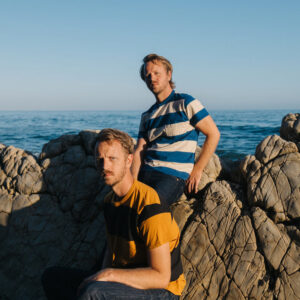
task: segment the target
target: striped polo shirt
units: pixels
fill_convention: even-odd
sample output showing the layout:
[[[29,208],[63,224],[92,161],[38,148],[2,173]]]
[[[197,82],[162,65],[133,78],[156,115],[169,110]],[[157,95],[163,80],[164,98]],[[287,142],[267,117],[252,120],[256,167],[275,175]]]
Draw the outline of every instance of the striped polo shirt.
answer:
[[[199,131],[194,128],[199,121],[208,116],[208,112],[200,102],[200,101],[187,94],[181,94],[177,93],[173,90],[171,94],[162,103],[156,103],[148,110],[142,114],[138,138],[144,138],[147,143],[147,148],[145,152],[143,169],[155,170],[184,179],[187,179],[193,168],[194,164],[195,152],[198,140]]]
[[[112,252],[112,268],[129,268],[148,267],[147,250],[156,248],[168,242],[169,243],[171,258],[171,279],[166,289],[176,295],[180,295],[185,285],[185,279],[182,268],[180,252],[180,232],[178,226],[167,205],[162,204],[155,190],[139,181],[135,180],[128,193],[123,197],[119,199],[112,190],[105,198],[104,203],[104,212],[108,241],[108,245]]]

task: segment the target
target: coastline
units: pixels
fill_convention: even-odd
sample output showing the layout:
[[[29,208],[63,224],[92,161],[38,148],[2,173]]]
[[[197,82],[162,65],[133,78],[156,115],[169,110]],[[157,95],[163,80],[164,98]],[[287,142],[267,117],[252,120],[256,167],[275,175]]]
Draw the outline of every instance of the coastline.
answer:
[[[44,144],[65,134],[77,134],[84,129],[101,129],[107,127],[111,127],[123,130],[129,133],[136,140],[138,131],[141,111],[55,111],[51,112],[45,111],[18,111],[6,112],[0,111],[0,143],[17,147],[31,152],[38,157]],[[233,110],[219,111],[210,111],[221,132],[221,139],[216,152],[219,157],[231,160],[239,160],[250,154],[254,154],[256,147],[262,139],[269,135],[275,134],[279,135],[280,123],[285,111],[273,110],[253,110],[247,111]],[[200,133],[198,143],[201,146],[204,140]],[[286,109],[286,113],[290,112]]]
[[[285,299],[296,299],[300,297],[297,284],[300,279],[300,230],[299,226],[300,210],[300,114],[293,114],[284,116],[279,135],[270,135],[261,140],[256,149],[255,155],[247,155],[242,161],[230,164],[214,154],[205,170],[200,185],[200,192],[196,195],[182,195],[181,199],[171,207],[181,230],[181,249],[184,272],[188,282],[181,299],[215,299],[220,295],[243,299],[269,299],[273,297]],[[105,227],[102,211],[103,199],[108,190],[101,180],[94,166],[93,151],[97,131],[86,130],[76,134],[63,135],[46,143],[38,158],[23,150],[10,146],[0,145],[0,235],[2,243],[0,254],[2,265],[0,298],[19,299],[44,299],[40,284],[40,276],[45,267],[52,265],[63,265],[89,269],[95,264],[104,246]]]

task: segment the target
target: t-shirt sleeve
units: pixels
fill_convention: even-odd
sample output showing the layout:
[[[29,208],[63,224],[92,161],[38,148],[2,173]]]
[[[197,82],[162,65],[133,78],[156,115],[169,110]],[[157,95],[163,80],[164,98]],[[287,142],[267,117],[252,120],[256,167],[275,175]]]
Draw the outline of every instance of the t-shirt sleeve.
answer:
[[[199,100],[187,95],[186,94],[185,101],[186,114],[191,124],[191,125],[195,127],[196,124],[210,114],[208,112]]]
[[[170,212],[169,208],[164,206],[160,204],[152,204],[144,207],[144,208],[140,217],[140,222],[139,233],[140,237],[143,241],[147,249],[153,249],[158,247],[168,242],[178,239],[179,231],[178,227]]]

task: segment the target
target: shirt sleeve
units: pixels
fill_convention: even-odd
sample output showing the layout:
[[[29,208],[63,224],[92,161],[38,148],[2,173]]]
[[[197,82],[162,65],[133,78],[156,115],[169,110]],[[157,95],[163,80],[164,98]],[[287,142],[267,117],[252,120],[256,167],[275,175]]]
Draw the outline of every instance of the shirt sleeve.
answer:
[[[168,242],[171,242],[179,238],[179,229],[176,222],[172,216],[168,207],[157,203],[145,206],[140,216],[139,235],[145,245],[147,249],[153,249],[158,247]]]
[[[186,97],[185,101],[186,113],[191,125],[195,127],[197,123],[209,115],[209,114],[205,108],[199,100],[189,96],[190,97]]]

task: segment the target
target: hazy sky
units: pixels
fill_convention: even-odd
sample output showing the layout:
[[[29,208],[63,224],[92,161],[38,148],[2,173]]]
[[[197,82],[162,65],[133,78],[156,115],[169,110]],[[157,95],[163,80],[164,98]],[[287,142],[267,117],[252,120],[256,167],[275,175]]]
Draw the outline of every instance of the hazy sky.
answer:
[[[300,1],[253,0],[187,1],[165,0],[139,1],[122,0],[118,1],[84,0],[80,1],[28,0],[24,1],[0,0],[0,110],[145,110],[154,102],[154,98],[139,77],[139,69],[143,56],[152,52],[165,56],[171,61],[174,67],[173,77],[179,92],[188,93],[200,99],[208,109],[300,109]]]

